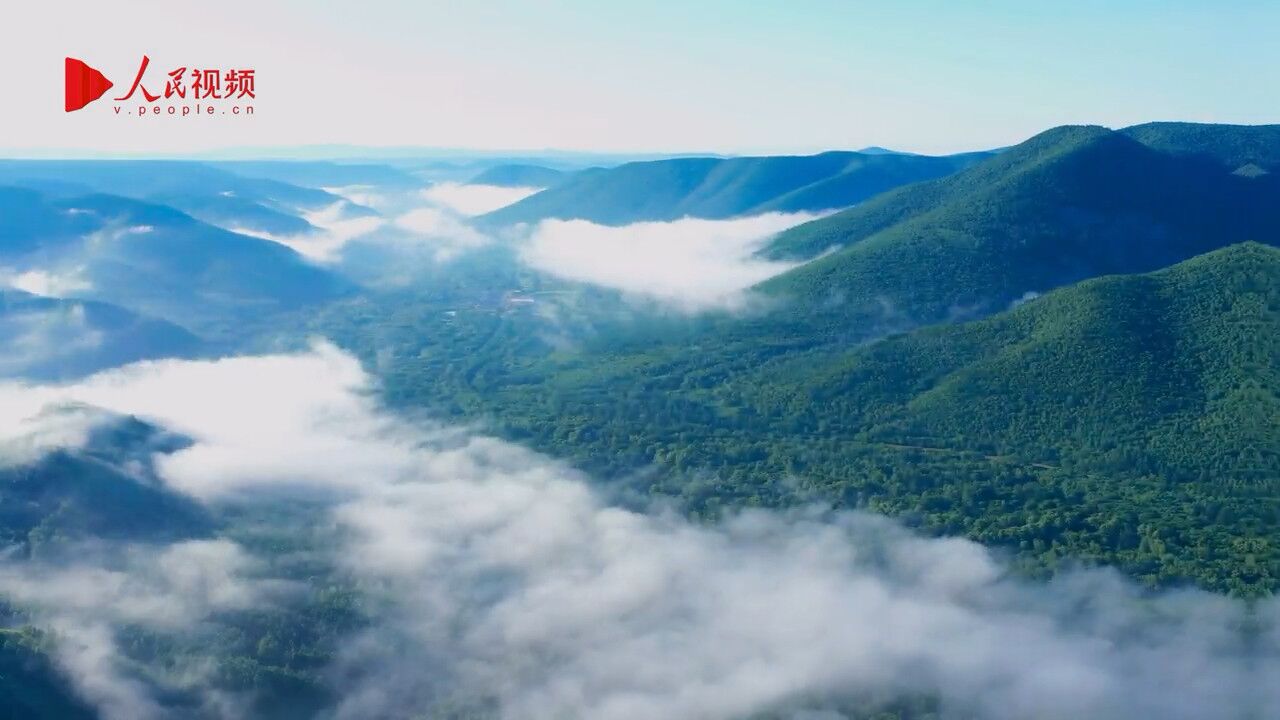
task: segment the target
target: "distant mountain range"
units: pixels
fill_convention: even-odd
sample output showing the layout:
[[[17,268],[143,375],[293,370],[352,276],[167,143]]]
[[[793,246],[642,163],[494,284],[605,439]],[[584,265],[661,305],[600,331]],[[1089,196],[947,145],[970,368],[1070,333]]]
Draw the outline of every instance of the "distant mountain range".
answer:
[[[569,177],[571,173],[546,167],[534,165],[512,164],[491,167],[472,177],[469,183],[474,184],[507,187],[525,187],[548,188],[557,185]]]
[[[64,286],[59,295],[114,304],[135,313],[171,322],[209,338],[225,338],[243,331],[244,323],[332,298],[352,290],[350,284],[329,271],[309,263],[291,249],[274,242],[227,231],[199,221],[171,207],[106,194],[54,197],[29,189],[0,187],[0,268],[11,274],[38,273]]]
[[[481,217],[482,223],[505,225],[551,218],[588,220],[610,226],[642,221],[666,221],[688,216],[714,219],[770,212],[822,211],[848,207],[897,186],[946,175],[987,158],[986,152],[936,157],[880,153],[830,152],[817,155],[720,158],[685,158],[629,163],[611,168],[595,168],[577,172],[554,187]]]
[[[224,169],[203,163],[176,161],[28,161],[0,160],[0,186],[23,187],[37,190],[52,198],[65,198],[96,193],[110,194],[172,207],[206,222],[220,226],[281,235],[293,235],[316,230],[302,217],[306,212],[323,209],[343,202],[343,198],[314,186],[297,185],[263,176],[249,177],[227,169],[247,170],[258,167],[230,163]],[[303,167],[290,171],[278,170],[278,176],[307,176],[314,165],[300,163]],[[275,164],[265,163],[266,169],[274,168]]]

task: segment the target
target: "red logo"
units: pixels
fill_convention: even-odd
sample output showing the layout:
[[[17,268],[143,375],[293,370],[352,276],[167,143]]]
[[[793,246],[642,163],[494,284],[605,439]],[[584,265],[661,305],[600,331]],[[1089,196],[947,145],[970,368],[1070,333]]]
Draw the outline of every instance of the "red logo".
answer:
[[[114,99],[116,103],[133,100],[136,104],[136,117],[160,115],[192,116],[227,115],[253,115],[253,104],[241,104],[241,100],[251,103],[256,97],[256,72],[251,68],[220,69],[208,67],[178,67],[163,75],[163,91],[151,92],[144,83],[151,60],[144,54],[128,91]],[[114,84],[100,71],[79,59],[65,57],[65,112],[78,111],[103,96]],[[121,105],[114,105],[114,114],[135,115]],[[160,91],[160,85],[148,81],[152,87]],[[230,100],[234,104],[220,104]]]
[[[113,87],[113,83],[98,70],[75,58],[67,57],[65,61],[65,111],[70,112],[81,109],[91,102],[98,99],[108,90]]]

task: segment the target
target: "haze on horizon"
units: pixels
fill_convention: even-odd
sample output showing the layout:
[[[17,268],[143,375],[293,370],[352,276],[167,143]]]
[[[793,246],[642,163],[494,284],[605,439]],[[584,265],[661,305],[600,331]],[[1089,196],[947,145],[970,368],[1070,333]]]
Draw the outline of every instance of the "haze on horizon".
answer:
[[[387,0],[321,9],[299,0],[264,3],[230,0],[194,22],[157,0],[118,6],[76,0],[25,5],[0,48],[0,67],[10,108],[0,154],[201,153],[219,149],[337,145],[568,151],[778,153],[881,146],[931,154],[1007,146],[1053,125],[1082,123],[1122,126],[1161,119],[1250,124],[1276,121],[1268,69],[1280,62],[1280,49],[1269,36],[1280,23],[1280,5],[1250,0],[1219,2],[1137,0],[1119,5],[1092,0],[1066,5],[1002,0],[977,8],[931,0],[896,3],[679,3],[666,0],[606,7],[580,0],[475,5]],[[113,115],[110,97],[74,114],[62,110],[62,59],[68,55],[85,59],[126,90],[144,52],[153,59],[152,79],[177,66],[253,67],[259,78],[254,118],[141,118]]]

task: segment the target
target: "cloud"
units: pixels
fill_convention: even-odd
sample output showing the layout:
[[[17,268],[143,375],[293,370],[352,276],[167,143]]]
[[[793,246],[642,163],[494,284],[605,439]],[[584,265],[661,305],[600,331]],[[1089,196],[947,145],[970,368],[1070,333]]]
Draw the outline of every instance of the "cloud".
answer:
[[[173,675],[184,687],[199,692],[208,684],[210,669],[203,663],[165,668],[149,668],[145,674],[125,661],[120,634],[125,627],[189,634],[192,625],[206,620],[218,612],[259,607],[281,588],[277,583],[248,580],[245,575],[256,570],[256,561],[231,541],[218,539],[186,541],[159,548],[147,545],[90,545],[79,549],[74,563],[0,558],[0,592],[8,600],[24,607],[35,621],[56,634],[55,657],[81,697],[96,707],[107,720],[142,720],[174,716],[153,694],[147,674]],[[218,693],[208,693],[205,703],[223,702]]]
[[[9,278],[8,283],[11,287],[36,295],[48,297],[63,298],[92,290],[92,283],[83,277],[86,268],[81,266],[66,272],[54,272],[38,269],[29,270]]]
[[[225,539],[184,541],[159,549],[141,545],[110,549],[114,557],[93,557],[95,548],[84,548],[80,554],[92,558],[67,565],[47,565],[38,561],[30,563],[7,563],[0,565],[0,585],[10,599],[52,612],[85,616],[105,621],[143,625],[158,628],[177,628],[222,609],[252,607],[259,595],[243,577],[254,562],[239,546]]]
[[[398,217],[395,222],[397,226],[409,232],[416,242],[429,244],[433,249],[436,262],[444,262],[454,258],[466,251],[485,246],[492,242],[492,238],[468,225],[455,215],[438,208],[417,208]]]
[[[89,353],[101,347],[106,336],[89,321],[84,306],[78,302],[46,308],[38,307],[12,310],[0,316],[0,342],[4,342],[5,352],[0,357],[0,376],[15,376],[38,370],[60,361],[72,360],[82,353]]]
[[[338,259],[343,248],[351,241],[375,232],[386,224],[386,220],[376,215],[353,214],[347,201],[339,201],[323,208],[302,213],[302,218],[318,230],[289,235],[284,235],[241,227],[228,227],[230,231],[279,243],[318,263],[331,263]]]
[[[503,206],[538,189],[442,183],[417,192],[362,186],[328,189],[346,200],[304,217],[322,231],[285,237],[255,231],[248,234],[280,242],[321,263],[337,263],[360,282],[376,286],[408,284],[471,251],[499,244],[515,248],[518,262],[556,277],[620,291],[630,298],[685,312],[745,308],[752,300],[746,289],[800,264],[761,259],[754,254],[779,232],[820,217],[822,213],[771,213],[726,220],[686,218],[670,222],[643,222],[619,227],[602,225],[583,220],[545,220],[535,224],[504,228],[496,233],[471,225],[471,216]],[[378,212],[377,216],[349,216],[347,203],[355,201]]]
[[[445,207],[463,216],[474,216],[484,214],[512,204],[541,191],[544,188],[532,187],[513,187],[445,182],[436,184],[422,191],[422,196],[434,205]]]
[[[117,223],[112,223],[103,228],[85,236],[86,248],[93,250],[108,247],[131,235],[145,235],[154,231],[154,227],[149,225],[121,225]]]
[[[809,213],[770,213],[731,220],[682,219],[670,222],[644,222],[618,227],[600,225],[584,220],[543,220],[532,229],[520,255],[531,266],[559,277],[601,285],[691,311],[742,306],[746,301],[745,289],[795,266],[799,263],[768,261],[753,256],[775,233],[821,216]]]
[[[453,259],[463,252],[489,244],[493,239],[467,224],[467,218],[451,206],[428,198],[425,193],[380,189],[369,185],[328,189],[345,199],[319,210],[304,213],[302,218],[319,230],[290,236],[240,229],[235,231],[278,242],[317,262],[329,264],[347,261],[345,254],[354,241],[364,251],[377,250],[380,254],[382,269],[386,274],[398,277],[404,274],[406,264],[422,260],[422,252],[426,252],[426,261],[433,265]],[[351,203],[376,210],[377,214],[353,213]]]
[[[357,205],[380,210],[387,194],[376,185],[364,185],[332,186],[319,188],[331,194],[339,196]]]
[[[1267,600],[1254,606],[1192,590],[1147,595],[1112,571],[1068,572],[1047,585],[1018,579],[989,551],[967,540],[922,538],[888,520],[858,513],[748,511],[710,527],[658,509],[642,512],[612,506],[571,468],[509,443],[449,428],[410,422],[380,409],[371,380],[351,357],[322,342],[307,352],[290,355],[144,363],[60,386],[0,385],[0,431],[12,436],[55,407],[86,404],[146,419],[192,438],[192,444],[159,458],[161,480],[216,507],[221,498],[256,498],[266,504],[300,492],[328,502],[336,562],[365,588],[374,626],[350,638],[329,673],[339,699],[338,718],[414,715],[441,705],[486,710],[501,718],[587,717],[608,720],[663,717],[738,718],[769,711],[785,717],[836,717],[841,709],[905,697],[937,698],[944,717],[1073,719],[1270,717],[1280,714],[1280,695],[1267,680],[1280,671],[1277,603]],[[163,598],[210,593],[245,573],[237,550],[210,564],[231,569],[228,578],[198,568],[189,579],[172,572],[187,563],[159,562],[143,584],[102,582],[109,607],[134,596],[161,622],[179,620]],[[86,602],[67,590],[67,576],[51,573],[42,585],[21,588],[20,597],[79,613]],[[205,603],[250,603],[255,593],[234,591]],[[128,679],[99,674],[105,689],[125,693]],[[107,648],[103,657],[85,653],[97,666],[116,667]],[[94,569],[79,568],[70,578],[97,579]],[[103,617],[122,621],[128,618],[108,609]]]

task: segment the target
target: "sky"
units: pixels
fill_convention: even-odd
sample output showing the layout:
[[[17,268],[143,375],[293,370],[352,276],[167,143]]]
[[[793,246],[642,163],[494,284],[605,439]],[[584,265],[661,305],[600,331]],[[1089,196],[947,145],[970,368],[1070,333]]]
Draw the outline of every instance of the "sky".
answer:
[[[658,0],[604,3],[588,0],[462,3],[401,0],[324,4],[290,0],[226,0],[215,5],[141,0],[124,4],[80,1],[23,3],[0,28],[0,72],[8,118],[0,126],[0,149],[8,156],[51,150],[186,154],[229,148],[338,144],[513,150],[763,153],[804,152],[878,145],[928,154],[1007,146],[1055,124],[1093,123],[1116,127],[1157,119],[1255,124],[1277,122],[1280,2],[1155,0],[1048,2],[1013,0],[961,3],[938,0],[749,2]],[[128,88],[144,52],[154,61],[147,81],[155,91],[167,71],[180,66],[250,67],[258,76],[253,117],[139,117],[112,113],[110,98]],[[105,99],[72,114],[63,111],[63,60],[75,56],[100,69],[117,84]]]

